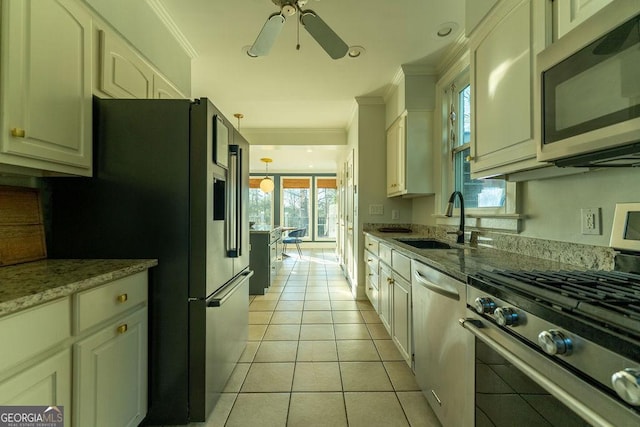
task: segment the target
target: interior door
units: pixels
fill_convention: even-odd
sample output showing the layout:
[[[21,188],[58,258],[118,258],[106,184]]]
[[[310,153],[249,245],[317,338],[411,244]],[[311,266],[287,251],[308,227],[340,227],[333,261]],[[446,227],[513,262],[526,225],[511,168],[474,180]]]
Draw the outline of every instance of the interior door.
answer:
[[[345,218],[346,228],[346,239],[345,262],[347,269],[347,273],[354,291],[357,285],[356,274],[356,268],[355,263],[357,259],[356,246],[354,237],[355,197],[355,193],[356,189],[354,181],[354,151],[352,150],[347,158],[346,177],[346,214]]]

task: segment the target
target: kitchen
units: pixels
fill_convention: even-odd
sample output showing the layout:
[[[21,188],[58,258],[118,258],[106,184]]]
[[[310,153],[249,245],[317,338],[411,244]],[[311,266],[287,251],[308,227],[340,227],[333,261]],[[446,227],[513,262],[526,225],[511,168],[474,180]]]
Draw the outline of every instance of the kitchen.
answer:
[[[345,252],[343,256],[353,289],[359,298],[365,298],[365,272],[363,256],[363,228],[374,229],[380,224],[399,226],[429,227],[444,226],[457,229],[458,218],[449,219],[440,214],[445,211],[446,202],[452,188],[446,181],[445,163],[433,153],[433,191],[431,195],[412,198],[387,197],[386,170],[386,131],[405,108],[409,110],[411,101],[416,101],[418,110],[438,111],[434,106],[443,95],[434,90],[450,69],[467,67],[456,65],[455,56],[449,58],[448,66],[438,70],[438,75],[426,74],[417,67],[403,67],[394,80],[396,87],[389,90],[387,97],[360,97],[349,100],[349,108],[355,110],[349,126],[343,126],[342,132],[290,131],[294,126],[290,123],[280,139],[292,141],[302,135],[313,136],[320,144],[345,146],[344,158],[339,159],[336,172],[341,175],[343,170],[351,170],[351,197],[345,197],[344,207],[351,203],[353,215],[345,215],[344,238],[338,245]],[[529,255],[552,259],[574,265],[608,269],[612,267],[611,250],[609,246],[616,204],[622,202],[637,202],[637,191],[632,184],[638,179],[634,168],[601,169],[559,177],[540,178],[559,172],[526,167],[520,171],[508,170],[514,180],[508,183],[517,188],[517,198],[511,211],[493,221],[475,218],[471,211],[466,225],[471,229],[480,229],[480,243],[490,238],[497,240],[491,230],[516,230],[518,239],[504,241],[505,248],[521,247]],[[130,29],[138,24],[130,22],[113,8],[107,7],[106,2],[89,1],[91,8],[103,18],[94,18],[98,25],[106,26],[105,21],[119,22],[119,32],[129,38],[131,43],[152,58],[156,67],[139,68],[150,72],[143,88],[160,87],[164,78],[165,86],[184,95],[209,96],[217,105],[223,98],[204,90],[202,82],[190,81],[191,73],[180,67],[185,63],[175,58],[184,58],[184,53],[176,53],[175,42],[167,41],[165,32],[159,31],[157,40],[162,40],[165,51],[158,55],[153,48],[154,42],[146,35]],[[250,124],[250,119],[262,115],[241,107],[224,111],[227,118],[237,111],[244,111],[246,119],[237,124],[250,142],[273,140],[273,131],[267,131],[264,123]],[[25,166],[24,162],[14,162],[3,153],[3,170],[14,174],[2,178],[2,184],[34,185],[38,179],[17,177],[16,173],[35,166]],[[488,18],[477,24],[475,34],[491,35],[490,29],[499,23],[499,14],[508,15],[508,9],[521,2],[501,2],[501,6],[493,8]],[[119,86],[92,88],[99,82],[96,73],[83,73],[88,79],[82,89],[91,93],[109,97],[131,97]],[[580,221],[581,209],[594,209],[598,214],[595,221],[599,229],[596,234],[582,234]],[[264,20],[275,8],[269,1],[259,5],[263,11],[255,25],[241,25],[250,35],[247,44],[251,43]],[[99,42],[116,46],[122,41],[106,30],[91,38],[88,47],[98,51]],[[345,16],[328,15],[329,2],[313,4],[315,10],[332,26],[337,26],[340,19],[349,19]],[[295,40],[294,26],[290,21],[285,29],[274,49],[295,50],[285,40]],[[412,84],[423,87],[421,80],[431,81],[431,88],[423,100],[413,89]],[[131,12],[137,16],[149,16],[145,5],[138,4],[124,7],[142,8]],[[471,172],[492,174],[491,166],[478,165],[475,171],[472,163]],[[447,133],[442,124],[433,119],[434,137],[439,134]],[[476,36],[473,49],[481,51],[492,46],[478,42],[481,36]],[[467,12],[480,3],[487,3],[486,12],[490,9],[493,2],[467,2]],[[302,45],[301,50],[318,48],[309,37]],[[35,170],[50,170],[50,166],[43,166],[37,159]],[[531,99],[517,98],[532,108],[536,107]],[[85,166],[83,174],[76,169],[58,172],[87,175]],[[79,121],[74,128],[87,131],[85,122]],[[604,262],[599,265],[600,255],[589,255],[592,248],[598,254],[604,254]],[[3,72],[3,88],[10,86],[7,82],[9,73]],[[531,144],[532,136],[523,139],[522,147]],[[365,46],[368,50],[363,59],[371,56],[373,47]],[[148,17],[150,23],[144,28],[155,29],[154,21]],[[262,168],[252,167],[252,173],[261,174]],[[486,221],[496,225],[486,228],[482,227]],[[232,88],[241,93],[242,83]],[[194,66],[205,59],[201,57],[193,61]],[[476,12],[478,22],[485,12]],[[382,205],[382,215],[378,214],[377,205]],[[480,70],[483,63],[471,63]],[[257,58],[265,65],[268,58]],[[3,107],[10,101],[3,96]],[[496,114],[501,112],[487,111],[483,114]],[[296,115],[299,124],[305,118]],[[531,162],[530,157],[523,159],[522,163]],[[321,128],[319,124],[311,124],[312,128]],[[532,13],[545,13],[534,8]],[[89,69],[94,69],[90,64],[83,64]],[[542,50],[544,46],[536,45],[536,49]],[[269,108],[262,107],[264,115]],[[274,50],[270,55],[275,56],[278,51]],[[543,248],[533,243],[543,243]],[[216,10],[221,14],[227,10]],[[232,48],[240,51],[240,46]],[[517,95],[523,92],[518,88]],[[353,234],[348,233],[351,226]],[[294,85],[297,89],[304,86]]]

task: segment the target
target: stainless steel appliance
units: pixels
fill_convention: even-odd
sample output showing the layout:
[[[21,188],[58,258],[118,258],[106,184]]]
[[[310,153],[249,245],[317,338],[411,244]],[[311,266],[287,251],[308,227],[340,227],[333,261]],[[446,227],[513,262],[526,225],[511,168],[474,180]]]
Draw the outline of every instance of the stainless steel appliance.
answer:
[[[475,338],[475,426],[534,426],[545,425],[560,426],[581,425],[608,426],[640,426],[640,313],[640,275],[613,271],[570,271],[548,272],[498,271],[476,273],[469,277],[467,291],[467,316],[459,321]]]
[[[205,421],[247,343],[248,329],[249,235],[248,212],[244,207],[248,198],[248,144],[209,100],[136,100],[94,99],[94,178],[53,178],[45,181],[47,196],[48,252],[51,257],[110,258],[158,258],[158,266],[151,272],[149,287],[149,409],[145,424],[185,424],[191,421]]]
[[[540,99],[536,106],[536,127],[541,130],[538,146],[538,161],[552,161],[558,166],[640,166],[640,50],[640,3],[636,0],[618,0],[606,6],[599,12],[540,53],[536,60],[540,91]]]
[[[469,351],[472,347],[472,338],[457,326],[457,319],[464,315],[466,304],[465,283],[457,280],[416,260],[411,260],[412,280],[414,347],[414,369],[417,382],[436,415],[444,427],[453,427],[469,425],[473,416],[473,399],[468,393],[469,378],[472,373],[473,361],[469,359]]]

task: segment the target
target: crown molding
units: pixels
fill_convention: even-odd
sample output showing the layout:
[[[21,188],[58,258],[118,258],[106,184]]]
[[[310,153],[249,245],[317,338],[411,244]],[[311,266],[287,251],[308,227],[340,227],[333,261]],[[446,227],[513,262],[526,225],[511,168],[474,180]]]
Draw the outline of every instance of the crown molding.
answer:
[[[173,20],[160,0],[146,0],[147,3],[154,12],[183,49],[191,59],[198,58],[199,54]]]

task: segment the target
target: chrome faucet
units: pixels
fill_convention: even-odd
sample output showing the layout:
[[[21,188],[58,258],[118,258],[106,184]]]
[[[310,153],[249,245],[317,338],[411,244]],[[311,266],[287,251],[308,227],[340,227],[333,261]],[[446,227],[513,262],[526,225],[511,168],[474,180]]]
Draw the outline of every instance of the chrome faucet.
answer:
[[[446,211],[444,216],[452,217],[453,213],[454,204],[455,196],[458,195],[460,202],[460,220],[459,227],[458,231],[454,232],[447,232],[447,234],[457,234],[457,239],[456,243],[460,244],[464,244],[464,227],[465,223],[464,214],[464,201],[462,193],[459,191],[454,191],[449,198]]]

